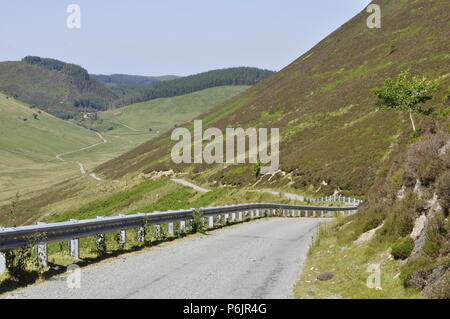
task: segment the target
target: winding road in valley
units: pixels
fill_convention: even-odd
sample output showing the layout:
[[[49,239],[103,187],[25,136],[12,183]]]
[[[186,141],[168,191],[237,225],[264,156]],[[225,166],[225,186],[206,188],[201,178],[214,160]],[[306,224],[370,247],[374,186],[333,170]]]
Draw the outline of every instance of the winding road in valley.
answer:
[[[7,298],[181,298],[292,298],[293,287],[298,278],[315,230],[326,219],[314,218],[273,218],[259,220],[229,227],[203,235],[196,235],[100,264],[86,267],[81,270],[81,288],[68,288],[66,274],[3,296]]]
[[[71,154],[89,149],[99,145],[104,144],[108,142],[100,133],[96,132],[95,132],[99,137],[101,140],[101,142],[96,143],[86,147],[71,151],[62,153],[55,156],[56,158],[57,159],[63,162],[71,162],[73,161],[68,161],[62,158],[63,156]],[[79,165],[81,175],[82,174],[86,174],[86,170],[82,162],[77,162],[78,166]],[[101,181],[102,179],[94,174],[94,173],[90,174],[88,175],[97,181]]]

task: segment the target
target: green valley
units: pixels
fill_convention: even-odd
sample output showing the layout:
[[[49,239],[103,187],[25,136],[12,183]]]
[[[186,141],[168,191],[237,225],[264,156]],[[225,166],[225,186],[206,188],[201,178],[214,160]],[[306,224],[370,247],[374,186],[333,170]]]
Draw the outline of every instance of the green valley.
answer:
[[[295,298],[450,298],[450,53],[449,2],[445,0],[378,0],[383,13],[382,28],[367,28],[367,10],[360,12],[279,72],[246,67],[215,70],[184,77],[150,77],[123,75],[89,75],[85,69],[55,60],[31,57],[21,62],[0,62],[0,88],[10,93],[0,94],[0,224],[9,226],[80,219],[232,204],[261,202],[337,206],[349,204],[309,200],[331,195],[341,195],[363,200],[354,215],[340,216],[322,224],[314,236],[293,292]],[[202,120],[203,130],[212,128],[224,133],[227,128],[274,128],[280,131],[279,169],[269,174],[261,174],[261,160],[250,163],[214,162],[175,163],[170,156],[175,143],[171,138],[172,129],[183,127],[193,132],[194,120]],[[58,262],[67,265],[74,260],[60,257],[66,246],[51,244]],[[102,260],[102,255],[90,251],[93,236],[83,250],[94,261]],[[246,240],[262,240],[267,238],[247,236]],[[70,120],[66,121],[49,114],[44,110]],[[251,152],[244,149],[243,157],[249,157]],[[117,234],[108,233],[113,242]],[[199,141],[188,141],[189,147]],[[251,260],[256,266],[262,260]]]

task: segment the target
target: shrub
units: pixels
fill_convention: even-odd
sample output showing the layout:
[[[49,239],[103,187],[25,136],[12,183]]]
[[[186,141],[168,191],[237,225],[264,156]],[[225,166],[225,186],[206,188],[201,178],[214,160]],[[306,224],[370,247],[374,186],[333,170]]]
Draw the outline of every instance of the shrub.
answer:
[[[442,246],[444,242],[447,231],[445,228],[445,218],[442,213],[437,213],[430,221],[428,225],[427,230],[425,237],[425,242],[423,246],[422,251],[426,254],[431,257],[436,257],[439,253]]]
[[[441,159],[437,156],[433,156],[424,164],[422,169],[419,172],[419,178],[423,186],[427,186],[432,185],[436,181],[439,176],[443,166]]]
[[[415,174],[411,171],[407,170],[409,171],[405,171],[402,178],[403,182],[406,187],[414,187],[416,183],[417,178]]]
[[[402,239],[397,241],[392,247],[392,251],[391,253],[395,260],[396,259],[401,259],[403,260],[409,257],[411,253],[414,248],[414,242],[410,237],[406,237]]]
[[[438,152],[446,143],[448,136],[444,134],[428,134],[421,140],[412,145],[408,152],[407,163],[408,171],[412,171],[406,177],[411,180],[413,175],[418,177],[423,185],[427,186],[435,182],[445,165],[444,161]]]
[[[191,226],[193,233],[197,233],[199,232],[204,233],[206,229],[205,223],[203,218],[203,214],[200,209],[197,209],[193,211],[192,227]]]
[[[447,215],[450,211],[450,171],[446,171],[439,179],[437,185],[437,193],[439,200],[439,202],[442,207],[445,211]]]
[[[4,252],[6,264],[6,267],[10,275],[16,280],[20,282],[24,282],[27,275],[27,269],[26,271],[27,266],[32,260],[32,246],[27,245],[15,249],[7,250]]]
[[[401,272],[400,278],[405,288],[406,287],[413,287],[417,289],[422,289],[425,284],[421,279],[418,279],[423,277],[423,272],[427,272],[430,268],[430,258],[423,256],[419,256],[408,261],[406,265],[402,267]],[[419,272],[422,275],[418,276]]]

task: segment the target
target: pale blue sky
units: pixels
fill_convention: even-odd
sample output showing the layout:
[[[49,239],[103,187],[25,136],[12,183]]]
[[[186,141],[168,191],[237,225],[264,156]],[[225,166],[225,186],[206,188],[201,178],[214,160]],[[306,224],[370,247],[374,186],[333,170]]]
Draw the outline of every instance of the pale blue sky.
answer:
[[[278,70],[286,66],[368,5],[370,0],[170,0],[130,0],[126,1],[100,0],[13,0],[0,3],[0,61],[18,60],[27,55],[50,57],[81,65],[91,73],[118,73],[148,75],[161,75],[166,74],[187,75],[224,67],[249,66]],[[67,29],[67,6],[73,3],[81,6],[81,29]]]

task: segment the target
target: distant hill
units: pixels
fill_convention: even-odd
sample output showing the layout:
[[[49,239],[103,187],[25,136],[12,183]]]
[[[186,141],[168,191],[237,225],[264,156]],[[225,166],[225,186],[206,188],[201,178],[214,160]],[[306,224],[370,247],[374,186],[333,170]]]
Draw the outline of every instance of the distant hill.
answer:
[[[109,124],[117,124],[107,127],[108,134],[138,131],[150,131],[163,133],[176,125],[180,125],[192,119],[216,106],[225,102],[229,99],[243,92],[251,86],[219,86],[176,97],[162,98],[130,105],[117,109],[98,113],[98,117],[101,122],[105,122]],[[101,131],[101,128],[94,128]]]
[[[185,77],[178,77],[173,75],[155,76],[156,77],[118,74],[108,75],[90,75],[87,70],[77,65],[63,62],[55,59],[32,56],[28,56],[19,61],[0,62],[0,89],[10,93],[15,97],[33,106],[37,107],[63,119],[79,119],[84,112],[95,112],[115,108],[159,98],[177,96],[194,92],[209,88],[227,85],[253,85],[273,74],[271,71],[245,67],[216,70]]]
[[[92,74],[90,76],[95,79],[104,84],[119,96],[123,96],[142,89],[153,85],[160,82],[175,79],[180,77],[177,76],[170,75],[160,76],[140,76],[136,75],[114,74],[110,75]]]
[[[270,76],[275,72],[271,71],[248,67],[239,67],[235,68],[230,68],[211,71],[189,76],[161,82],[157,83],[150,87],[146,88],[117,100],[112,104],[116,107],[120,107],[136,103],[147,101],[158,98],[177,96],[194,92],[208,88],[229,85],[253,85]]]
[[[50,113],[62,118],[70,118],[82,109],[95,110],[99,110],[106,109],[109,104],[118,97],[111,91],[101,83],[96,80],[91,78],[86,70],[79,66],[51,59],[27,56],[22,61],[12,62],[0,62],[0,89],[7,91],[28,104],[36,106]]]

